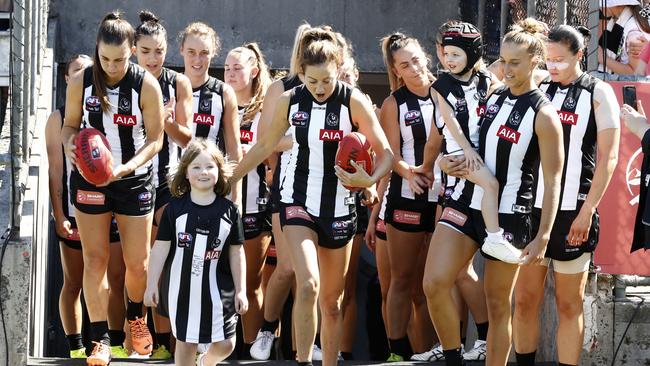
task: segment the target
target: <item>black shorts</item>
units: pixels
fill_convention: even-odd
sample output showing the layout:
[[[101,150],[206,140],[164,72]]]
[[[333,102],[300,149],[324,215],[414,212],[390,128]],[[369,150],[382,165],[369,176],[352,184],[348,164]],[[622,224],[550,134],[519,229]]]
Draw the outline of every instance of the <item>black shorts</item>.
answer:
[[[155,190],[152,183],[152,174],[148,173],[143,175],[119,180],[112,183],[104,187],[98,187],[88,182],[75,170],[71,176],[71,191],[75,207],[80,211],[87,214],[100,214],[110,212],[130,216],[141,216],[151,213],[154,207],[155,197]]]
[[[361,201],[363,197],[362,193],[357,195],[356,210],[358,216],[357,219],[357,234],[365,235],[365,233],[368,227],[368,223],[369,219],[368,211],[369,211],[368,207],[362,204]]]
[[[274,180],[273,184],[270,189],[270,197],[269,206],[271,214],[274,214],[279,213],[279,207],[281,203],[280,200],[280,191],[279,187],[275,184]]]
[[[375,226],[375,236],[381,240],[386,241],[387,241],[386,231],[385,222],[383,219],[378,219]]]
[[[386,224],[392,226],[399,231],[408,232],[433,232],[435,227],[435,219],[437,203],[425,201],[419,201],[398,197],[392,197],[388,196],[384,218]]]
[[[550,238],[545,256],[558,261],[567,261],[575,259],[579,257],[584,253],[594,251],[598,243],[599,235],[599,216],[596,211],[592,217],[592,224],[589,233],[588,240],[580,246],[570,246],[567,242],[567,238],[572,224],[580,210],[572,211],[558,211],[551,232]],[[541,209],[534,208],[532,214],[532,229],[533,237],[538,231],[541,218]]]
[[[356,227],[357,217],[356,212],[342,217],[327,218],[312,216],[302,205],[281,203],[280,208],[280,220],[283,231],[285,226],[304,226],[316,232],[318,236],[318,245],[325,248],[332,249],[342,248],[349,243],[356,233]]]
[[[242,217],[242,224],[243,222],[245,240],[249,240],[253,239],[257,237],[263,232],[271,232],[271,219],[269,211],[264,211],[259,213],[247,214]]]
[[[71,229],[73,233],[65,238],[56,233],[57,239],[71,249],[82,250],[82,244],[80,239],[76,221],[74,217],[66,217],[71,224]],[[109,235],[109,243],[120,243],[120,238],[116,220],[112,217]],[[55,225],[54,219],[51,224]]]
[[[265,264],[268,265],[276,266],[277,264],[277,253],[276,248],[273,242],[269,245],[267,251],[265,260]]]
[[[452,199],[447,202],[447,206],[443,211],[440,219],[439,224],[447,226],[473,239],[479,248],[480,248],[487,235],[484,220],[481,211],[473,209],[466,205]],[[519,249],[523,249],[532,239],[532,224],[531,214],[518,213],[508,214],[499,213],[499,225],[504,229],[504,237],[514,246]],[[486,259],[496,260],[496,259],[480,251]]]
[[[156,188],[154,210],[155,213],[162,207],[168,204],[172,197],[171,193],[169,189],[169,184],[165,183]]]

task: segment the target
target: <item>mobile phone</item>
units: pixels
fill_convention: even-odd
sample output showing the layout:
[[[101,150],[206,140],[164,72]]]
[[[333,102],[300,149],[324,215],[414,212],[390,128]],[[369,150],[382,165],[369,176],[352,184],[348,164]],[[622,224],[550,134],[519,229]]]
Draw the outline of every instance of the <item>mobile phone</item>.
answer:
[[[623,86],[622,90],[623,96],[623,102],[636,110],[637,108],[637,102],[636,87],[632,85],[625,85],[627,86]]]

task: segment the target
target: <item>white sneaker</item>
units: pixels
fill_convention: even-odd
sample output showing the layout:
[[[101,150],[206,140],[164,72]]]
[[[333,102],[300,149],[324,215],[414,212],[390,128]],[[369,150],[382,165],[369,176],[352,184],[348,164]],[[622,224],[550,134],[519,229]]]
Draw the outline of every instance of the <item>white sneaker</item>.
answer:
[[[197,357],[196,362],[196,366],[204,366],[203,361],[204,356],[205,358],[206,353],[200,353]]]
[[[268,331],[259,331],[255,341],[253,343],[250,350],[250,354],[253,359],[262,361],[267,360],[270,358],[271,351],[273,346],[273,342],[275,338],[275,336],[272,332]]]
[[[507,263],[514,264],[521,264],[521,251],[515,247],[503,238],[498,241],[491,241],[486,238],[481,248],[483,252],[497,259]]]
[[[470,361],[481,361],[486,359],[487,348],[486,345],[486,341],[480,340],[476,340],[474,343],[473,348],[467,352],[463,354],[463,359]]]
[[[149,359],[150,357],[150,355],[142,355],[135,351],[132,351],[130,355],[129,356],[130,359]]]
[[[312,361],[322,361],[322,352],[320,348],[315,344],[314,343],[312,350]]]
[[[413,354],[410,359],[414,361],[429,361],[427,362],[436,361],[441,361],[446,360],[443,353],[442,344],[437,344],[432,347],[432,349],[423,353]]]
[[[208,352],[208,350],[211,344],[209,343],[199,343],[197,346],[197,353],[201,354],[204,353]]]

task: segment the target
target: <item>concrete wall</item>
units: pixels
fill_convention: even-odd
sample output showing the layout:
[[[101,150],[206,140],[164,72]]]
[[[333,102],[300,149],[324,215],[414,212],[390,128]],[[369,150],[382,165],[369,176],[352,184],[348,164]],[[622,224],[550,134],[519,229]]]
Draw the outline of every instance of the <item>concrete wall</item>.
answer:
[[[355,47],[357,61],[362,71],[384,72],[379,43],[380,37],[394,30],[402,30],[419,38],[428,50],[432,49],[434,31],[445,20],[458,17],[458,1],[416,0],[395,1],[391,0],[275,0],[271,1],[259,0],[185,0],[181,2],[173,1],[133,1],[51,0],[50,17],[58,17],[61,37],[55,53],[55,61],[62,62],[75,53],[93,53],[96,31],[99,23],[106,12],[115,9],[121,9],[134,26],[139,25],[138,12],[142,9],[150,9],[163,19],[168,32],[169,46],[167,61],[170,65],[179,66],[183,64],[178,51],[176,36],[190,21],[202,20],[212,26],[222,38],[223,50],[228,50],[248,41],[258,41],[273,68],[287,68],[295,30],[304,20],[313,25],[329,24],[349,38]],[[213,61],[213,66],[217,67],[223,64],[225,51]]]

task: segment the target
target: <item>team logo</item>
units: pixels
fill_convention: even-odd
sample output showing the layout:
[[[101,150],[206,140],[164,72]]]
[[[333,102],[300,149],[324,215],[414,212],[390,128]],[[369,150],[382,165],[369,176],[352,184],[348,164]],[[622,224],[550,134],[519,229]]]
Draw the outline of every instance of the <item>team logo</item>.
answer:
[[[177,246],[181,248],[188,248],[190,245],[192,241],[192,236],[190,233],[180,232],[177,235]]]
[[[550,101],[554,100],[553,99],[553,96],[552,96],[548,93],[545,94],[547,99]]]
[[[119,111],[123,113],[129,113],[129,112],[131,108],[131,102],[126,98],[120,98],[118,108]]]
[[[454,191],[454,189],[452,188],[446,188],[444,192],[444,196],[447,198],[451,197]]]
[[[568,109],[574,109],[576,105],[576,101],[571,96],[567,96],[563,104],[563,108]]]
[[[320,140],[324,141],[337,142],[342,140],[343,136],[343,131],[341,130],[332,130],[320,129],[320,133],[319,136]]]
[[[521,116],[519,112],[515,110],[512,113],[510,116],[509,120],[509,124],[513,126],[517,126],[520,124],[521,120]]]
[[[256,217],[254,216],[245,216],[243,220],[244,224],[248,225],[252,225],[256,223]]]
[[[327,115],[326,122],[327,126],[333,127],[338,126],[339,120],[338,116],[335,113],[331,112]]]
[[[482,89],[479,89],[475,95],[476,96],[478,97],[478,100],[485,100],[487,97],[487,91]]]
[[[87,111],[90,112],[100,112],[101,110],[101,104],[99,98],[96,96],[90,96],[86,98],[85,105]]]
[[[422,122],[421,116],[421,112],[416,110],[410,110],[404,114],[404,119],[406,127],[407,126],[409,126]]]
[[[153,196],[151,192],[143,192],[138,195],[138,200],[142,202],[147,202],[151,200]]]
[[[302,111],[297,111],[292,114],[291,118],[291,122],[293,126],[300,127],[306,127],[309,119],[309,113]]]
[[[503,234],[503,238],[509,242],[509,243],[513,243],[514,239],[514,235],[512,233],[508,232],[504,232]]]
[[[221,246],[222,242],[219,238],[215,238],[215,240],[210,244],[211,248],[219,248]]]
[[[639,188],[641,184],[641,172],[638,168],[641,164],[643,159],[642,148],[639,148],[631,157],[628,162],[626,168],[626,185],[629,193],[632,197],[629,201],[629,205],[635,205],[639,203]],[[650,176],[643,177],[645,186],[647,187],[649,182]]]
[[[513,143],[517,144],[519,141],[521,134],[517,131],[510,128],[504,125],[501,125],[498,130],[496,135],[500,138]]]
[[[202,112],[209,112],[211,108],[211,101],[207,99],[203,99],[205,100],[202,100],[199,106],[199,110]]]

